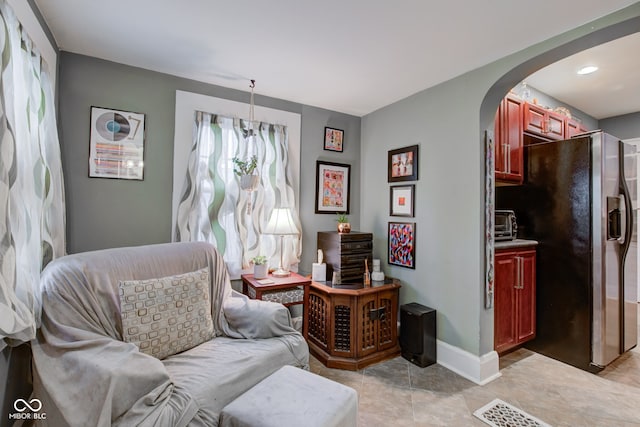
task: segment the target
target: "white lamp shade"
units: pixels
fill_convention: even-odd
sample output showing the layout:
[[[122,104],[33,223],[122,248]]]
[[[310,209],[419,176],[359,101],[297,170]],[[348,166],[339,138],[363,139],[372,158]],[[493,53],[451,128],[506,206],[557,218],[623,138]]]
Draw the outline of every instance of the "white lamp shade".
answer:
[[[286,235],[297,235],[299,233],[292,216],[289,208],[278,208],[273,210],[268,223],[264,231],[265,234]]]

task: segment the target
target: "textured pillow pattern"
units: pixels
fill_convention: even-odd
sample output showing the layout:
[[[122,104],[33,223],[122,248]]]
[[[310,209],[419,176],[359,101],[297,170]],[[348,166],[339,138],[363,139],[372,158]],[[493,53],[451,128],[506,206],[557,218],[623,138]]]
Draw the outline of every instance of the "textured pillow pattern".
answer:
[[[119,282],[119,291],[124,342],[134,343],[140,351],[160,359],[184,351],[213,338],[213,324],[210,312],[209,281],[208,267],[194,272],[154,279],[125,281]]]

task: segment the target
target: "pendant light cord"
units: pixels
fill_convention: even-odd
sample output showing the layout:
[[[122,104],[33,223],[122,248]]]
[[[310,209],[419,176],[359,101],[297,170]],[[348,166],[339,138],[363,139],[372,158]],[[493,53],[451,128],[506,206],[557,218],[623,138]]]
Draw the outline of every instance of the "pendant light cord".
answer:
[[[255,80],[251,79],[253,80],[250,80],[251,84],[250,85],[251,90],[250,99],[250,110],[249,119],[250,123],[249,128],[249,135],[252,136],[254,135],[253,123],[254,121],[254,96]]]

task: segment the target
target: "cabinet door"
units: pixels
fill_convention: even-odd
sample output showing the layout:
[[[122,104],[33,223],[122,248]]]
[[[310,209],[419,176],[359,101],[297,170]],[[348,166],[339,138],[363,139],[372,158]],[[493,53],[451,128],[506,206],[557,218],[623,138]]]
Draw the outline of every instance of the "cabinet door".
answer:
[[[554,112],[545,109],[537,105],[533,104],[525,103],[523,110],[523,121],[524,131],[530,133],[541,136],[544,138],[551,140],[559,140],[564,139],[564,116]]]
[[[545,136],[546,127],[545,122],[546,119],[545,110],[535,105],[525,103],[524,108],[523,123],[525,131],[541,136]]]
[[[394,347],[397,343],[397,320],[398,298],[398,289],[385,290],[378,293],[378,330],[378,350],[380,351]]]
[[[378,300],[376,294],[368,294],[368,295],[359,296],[355,315],[355,319],[357,326],[357,334],[356,345],[357,357],[362,357],[376,352],[378,348],[379,325],[379,321],[372,317],[371,313],[378,308]]]
[[[330,336],[329,344],[330,350],[330,354],[337,356],[350,358],[356,356],[356,349],[354,345],[355,320],[352,314],[353,306],[353,302],[351,297],[342,295],[337,295],[332,298],[330,321],[330,327],[333,332]]]
[[[560,140],[564,139],[565,132],[564,129],[565,119],[563,115],[549,111],[547,113],[547,123],[546,136],[550,139],[556,140]]]
[[[310,288],[308,306],[304,309],[309,311],[308,318],[308,340],[312,342],[328,353],[330,349],[330,336],[332,331],[330,322],[331,300],[328,296]]]
[[[517,264],[514,252],[496,253],[494,263],[494,332],[494,349],[499,353],[517,345],[516,321],[516,285],[515,281],[517,270]]]
[[[587,131],[586,127],[581,123],[577,121],[572,119],[568,119],[566,123],[566,131],[565,138],[570,138],[577,134],[582,133]]]
[[[501,102],[496,113],[494,124],[494,170],[496,179],[502,179],[505,177],[507,160],[505,156],[506,154],[502,136],[502,114],[504,102]]]
[[[520,277],[516,282],[519,288],[516,295],[517,305],[517,342],[522,343],[535,338],[536,330],[536,275],[535,270],[536,254],[534,249],[533,251],[519,252],[517,256],[517,260],[520,268]]]
[[[506,169],[508,174],[508,179],[515,182],[522,183],[523,177],[523,145],[522,102],[518,99],[508,97],[504,99],[504,104],[502,120],[503,120],[503,138],[506,144],[508,164]]]
[[[522,183],[523,179],[523,131],[522,108],[522,101],[516,97],[506,96],[501,103],[496,117],[495,132],[495,175],[497,180],[514,183]]]

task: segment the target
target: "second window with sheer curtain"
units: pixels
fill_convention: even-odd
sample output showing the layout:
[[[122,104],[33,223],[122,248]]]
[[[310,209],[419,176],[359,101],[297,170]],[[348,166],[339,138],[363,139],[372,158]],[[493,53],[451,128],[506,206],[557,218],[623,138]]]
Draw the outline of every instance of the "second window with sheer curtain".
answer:
[[[272,211],[277,208],[289,208],[300,232],[301,230],[295,197],[296,193],[292,178],[292,168],[289,152],[289,134],[286,126],[262,121],[251,124],[249,121],[203,111],[196,111],[193,120],[193,136],[184,183],[175,213],[174,241],[206,241],[212,243],[223,256],[232,278],[238,277],[242,270],[248,268],[253,257],[260,255],[268,256],[270,266],[278,266],[280,252],[280,238],[263,233]],[[252,191],[242,190],[239,178],[234,172],[234,159],[247,160],[254,156],[257,161],[258,186]],[[297,264],[301,253],[301,234],[286,237],[282,240],[284,261],[288,264]],[[254,129],[254,137],[249,136],[249,129]]]

